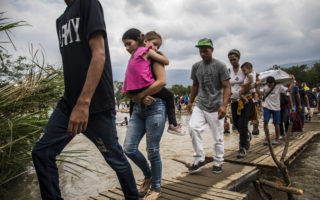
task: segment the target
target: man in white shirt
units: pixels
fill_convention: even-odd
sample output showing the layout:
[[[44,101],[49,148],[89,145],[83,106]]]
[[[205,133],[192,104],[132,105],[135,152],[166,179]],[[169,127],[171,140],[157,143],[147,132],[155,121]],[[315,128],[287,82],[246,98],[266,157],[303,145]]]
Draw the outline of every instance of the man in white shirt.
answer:
[[[265,133],[269,133],[268,124],[271,115],[272,113],[273,119],[273,123],[275,127],[276,137],[274,141],[272,141],[272,145],[276,145],[280,144],[279,138],[280,134],[280,109],[281,111],[280,104],[280,93],[283,93],[290,92],[294,83],[294,77],[295,76],[291,75],[292,79],[292,81],[288,89],[287,87],[286,87],[281,84],[275,82],[275,78],[271,76],[270,75],[267,79],[267,84],[262,88],[264,99],[263,115],[264,121],[264,129]],[[264,144],[265,145],[269,144],[268,143],[267,139],[265,139]],[[259,90],[256,91],[261,94]]]

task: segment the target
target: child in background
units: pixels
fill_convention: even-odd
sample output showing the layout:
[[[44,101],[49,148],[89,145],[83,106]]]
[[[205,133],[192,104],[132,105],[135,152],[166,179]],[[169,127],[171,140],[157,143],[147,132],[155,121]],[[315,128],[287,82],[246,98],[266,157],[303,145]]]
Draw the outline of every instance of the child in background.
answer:
[[[164,65],[169,65],[169,60],[163,53],[158,51],[162,43],[162,39],[160,35],[153,31],[149,31],[144,37],[138,38],[140,45],[131,53],[131,57],[129,61],[122,90],[122,92],[126,93],[130,95],[135,95],[147,88],[155,81],[152,74],[151,64],[151,60],[158,62]],[[174,96],[168,89],[164,88],[162,90],[151,96],[156,97],[163,99],[166,103],[166,110],[168,115],[168,119],[169,123],[168,132],[179,135],[184,135],[185,133],[182,129],[181,124],[178,124],[176,120],[174,102]],[[124,34],[123,38],[123,42],[126,46],[126,40],[131,39],[130,37],[126,38],[126,35],[130,35],[131,29]]]
[[[252,69],[252,64],[248,62],[245,62],[245,63],[241,65],[241,69],[246,76],[244,80],[244,84],[242,84],[242,87],[240,91],[239,92],[240,97],[243,99],[244,103],[245,104],[249,102],[247,96],[250,92],[251,94],[255,93],[256,74]]]

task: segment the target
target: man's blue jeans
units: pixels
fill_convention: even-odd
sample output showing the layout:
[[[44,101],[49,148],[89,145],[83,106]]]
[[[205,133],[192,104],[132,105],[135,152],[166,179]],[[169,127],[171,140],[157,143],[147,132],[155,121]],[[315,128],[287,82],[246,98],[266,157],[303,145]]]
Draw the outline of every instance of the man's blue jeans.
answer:
[[[145,177],[149,177],[152,176],[152,180],[151,189],[160,189],[161,185],[162,170],[162,166],[160,154],[159,145],[164,130],[165,124],[165,113],[166,113],[164,100],[158,99],[149,106],[146,106],[142,104],[134,104],[133,112],[131,117],[129,123],[124,144],[124,150],[126,154],[142,171]],[[139,151],[138,147],[140,142],[142,138],[146,133],[146,144],[148,159],[151,164],[151,168],[143,154]]]
[[[50,199],[58,200],[62,199],[59,187],[59,182],[58,169],[56,165],[56,156],[59,155],[66,145],[72,140],[73,136],[69,136],[66,132],[69,120],[69,116],[63,107],[59,107],[59,104],[52,114],[44,130],[44,135],[36,144],[32,152],[33,161],[38,177],[42,199]],[[115,109],[94,114],[90,114],[86,132],[84,133],[97,147],[109,165],[115,170],[126,199],[139,199],[139,197],[135,181],[131,167],[125,156],[121,147],[118,142],[115,120]]]

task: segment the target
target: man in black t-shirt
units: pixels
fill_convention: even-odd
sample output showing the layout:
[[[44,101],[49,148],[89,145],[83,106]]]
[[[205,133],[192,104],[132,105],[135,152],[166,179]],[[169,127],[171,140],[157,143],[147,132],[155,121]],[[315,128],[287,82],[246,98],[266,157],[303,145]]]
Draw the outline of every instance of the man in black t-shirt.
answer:
[[[59,187],[59,181],[58,170],[56,164],[56,156],[60,154],[63,149],[72,139],[77,134],[82,133],[88,137],[97,147],[108,164],[115,170],[126,199],[139,199],[135,181],[131,167],[123,153],[122,149],[118,142],[115,120],[115,107],[112,74],[109,50],[103,12],[102,8],[98,0],[64,0],[68,5],[65,11],[57,20],[56,25],[63,65],[65,86],[65,92],[51,116],[45,128],[43,137],[37,142],[32,152],[32,156],[34,164],[38,177],[42,199],[62,199]]]

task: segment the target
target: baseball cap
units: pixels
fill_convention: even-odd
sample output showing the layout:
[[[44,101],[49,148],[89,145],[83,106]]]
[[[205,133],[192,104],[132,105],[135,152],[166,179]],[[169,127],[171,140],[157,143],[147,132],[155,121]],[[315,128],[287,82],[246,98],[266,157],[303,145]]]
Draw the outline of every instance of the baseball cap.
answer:
[[[213,48],[213,45],[211,40],[212,39],[204,38],[199,40],[197,45],[194,47],[198,47],[207,46]]]

